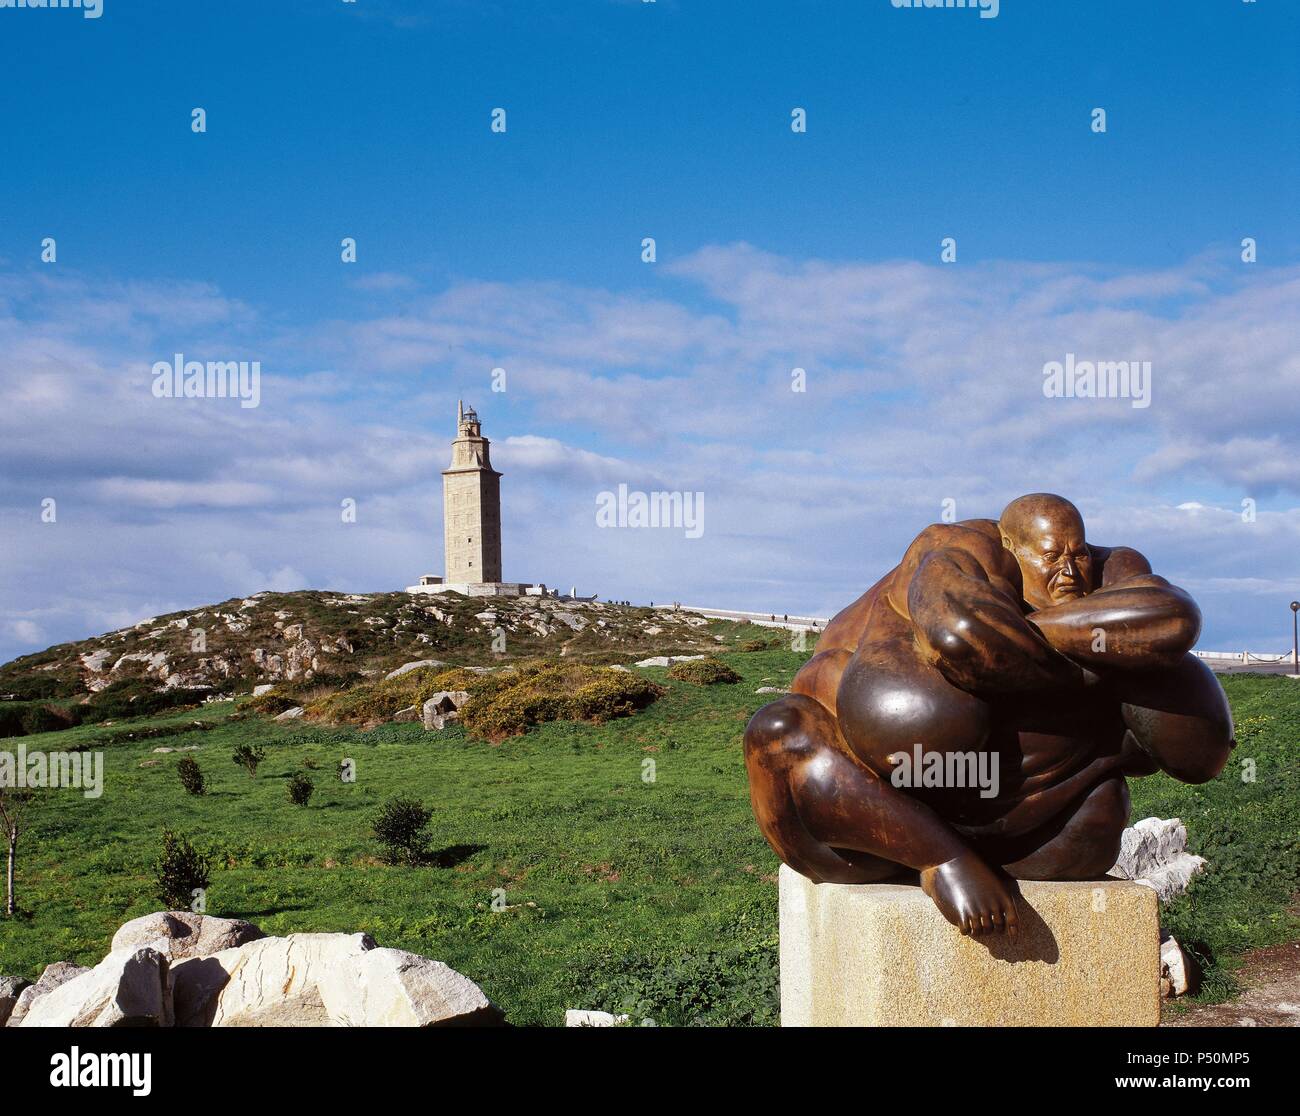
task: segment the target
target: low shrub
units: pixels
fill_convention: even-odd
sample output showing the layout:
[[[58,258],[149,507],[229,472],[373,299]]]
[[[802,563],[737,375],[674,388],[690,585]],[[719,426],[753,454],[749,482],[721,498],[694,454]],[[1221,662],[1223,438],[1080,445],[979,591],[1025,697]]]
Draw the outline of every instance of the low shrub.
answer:
[[[418,864],[428,856],[428,827],[432,812],[417,799],[395,795],[384,803],[372,824],[372,833],[385,847],[384,859],[391,864]]]
[[[534,725],[553,720],[572,720],[596,723],[631,714],[655,701],[666,690],[641,675],[587,664],[530,662],[484,674],[461,668],[441,669],[423,668],[393,679],[336,694],[306,707],[305,718],[317,721],[371,725],[388,720],[401,708],[421,705],[439,691],[465,691],[470,696],[461,713],[461,722],[471,735],[496,742],[525,732]]]
[[[286,788],[289,799],[293,804],[301,806],[307,805],[314,791],[314,783],[311,778],[302,772],[296,772],[289,780]]]
[[[399,710],[412,706],[422,706],[434,693],[444,690],[474,692],[484,686],[484,679],[492,677],[460,668],[426,668],[410,671],[393,679],[358,686],[312,702],[305,706],[304,715],[306,719],[336,724],[344,723],[367,726],[389,721]]]
[[[266,751],[264,745],[258,744],[239,743],[232,755],[232,759],[236,764],[245,768],[250,777],[255,777],[259,765],[266,758]]]
[[[272,716],[277,715],[300,704],[297,700],[284,694],[273,692],[268,692],[253,698],[244,706],[246,710]]]
[[[167,910],[191,910],[196,892],[207,888],[211,869],[211,859],[196,850],[187,837],[168,829],[163,830],[161,855],[155,865],[155,896]]]
[[[741,676],[729,666],[719,660],[712,658],[684,661],[673,664],[668,671],[668,676],[676,680],[696,685],[733,684],[741,681]]]
[[[629,715],[651,704],[667,690],[638,674],[579,664],[525,664],[490,676],[473,691],[461,714],[461,720],[470,734],[495,742],[526,732],[532,726],[555,719],[598,723]]]
[[[186,756],[179,761],[177,769],[179,780],[187,793],[194,796],[203,796],[206,792],[206,782],[203,773],[194,757]]]

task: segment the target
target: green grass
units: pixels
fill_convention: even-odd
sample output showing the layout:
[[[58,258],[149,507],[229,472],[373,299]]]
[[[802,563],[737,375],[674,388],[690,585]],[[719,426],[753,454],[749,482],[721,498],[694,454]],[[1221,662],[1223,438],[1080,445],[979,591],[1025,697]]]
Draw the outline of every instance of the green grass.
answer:
[[[637,715],[599,725],[551,723],[495,746],[469,740],[459,726],[428,734],[418,725],[387,725],[369,732],[252,717],[230,720],[231,704],[206,706],[200,717],[216,726],[175,740],[199,751],[154,755],[169,739],[121,740],[107,747],[104,797],[87,801],[76,791],[44,792],[19,860],[19,903],[28,914],[0,922],[0,972],[34,978],[51,960],[98,961],[120,923],[157,908],[151,875],[164,824],[180,830],[217,858],[208,897],[209,913],[250,919],[271,933],[368,930],[379,943],[439,958],[477,981],[515,1024],[559,1025],[566,1007],[628,1009],[661,1024],[777,1022],[775,859],[751,817],[739,739],[748,716],[770,698],[753,690],[789,681],[803,657],[785,649],[722,655],[744,678],[739,685],[698,687],[646,670],[668,693]],[[1243,729],[1243,742],[1226,775],[1205,787],[1185,787],[1161,776],[1133,782],[1134,816],[1181,816],[1211,868],[1167,914],[1172,930],[1209,960],[1209,993],[1223,994],[1240,951],[1300,934],[1286,908],[1300,880],[1295,820],[1300,810],[1295,741],[1300,714],[1300,684],[1240,675],[1224,680]],[[368,823],[384,799],[400,792],[433,807],[432,848],[444,852],[437,864],[416,868],[383,866]],[[98,740],[133,726],[120,724],[24,738],[26,748],[51,750]],[[208,796],[186,796],[175,771],[182,755],[195,756],[208,779]],[[264,742],[269,753],[254,779],[231,761],[238,742]],[[288,802],[285,783],[298,770],[309,770],[317,790],[306,808]],[[141,722],[183,728],[200,715],[190,711]],[[336,767],[345,756],[356,760],[357,783],[339,782]],[[1242,783],[1237,759],[1256,758],[1258,781]],[[645,760],[655,761],[655,782],[642,780]],[[507,910],[492,910],[495,890],[503,889]]]

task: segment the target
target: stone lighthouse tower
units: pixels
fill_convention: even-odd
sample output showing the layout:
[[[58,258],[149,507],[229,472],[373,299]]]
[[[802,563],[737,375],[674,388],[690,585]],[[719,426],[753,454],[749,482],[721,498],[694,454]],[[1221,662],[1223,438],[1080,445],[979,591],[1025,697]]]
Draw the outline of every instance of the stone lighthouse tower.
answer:
[[[488,439],[482,436],[480,421],[475,411],[458,402],[457,436],[453,443],[450,467],[443,472],[444,496],[445,582],[455,584],[501,583],[502,578],[501,539],[500,474],[491,467]]]

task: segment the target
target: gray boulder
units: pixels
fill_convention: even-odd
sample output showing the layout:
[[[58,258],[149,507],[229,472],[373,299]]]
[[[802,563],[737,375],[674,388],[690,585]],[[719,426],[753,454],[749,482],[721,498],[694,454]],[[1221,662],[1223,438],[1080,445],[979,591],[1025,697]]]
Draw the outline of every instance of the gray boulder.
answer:
[[[468,691],[439,691],[426,700],[422,709],[422,721],[426,730],[440,730],[459,719],[460,713],[469,698]]]
[[[0,1027],[5,1026],[14,1009],[21,994],[26,988],[31,987],[31,982],[17,977],[0,976]]]
[[[429,667],[442,667],[446,665],[443,661],[432,659],[427,659],[405,663],[386,675],[384,680],[389,680],[400,677],[405,674],[418,669]]]
[[[1193,877],[1203,871],[1207,862],[1201,857],[1187,852],[1187,831],[1180,819],[1161,819],[1152,817],[1141,820],[1122,832],[1119,857],[1109,874],[1144,884],[1156,890],[1162,901],[1169,900],[1185,891]]]
[[[203,957],[265,937],[261,930],[247,921],[221,918],[184,911],[163,911],[142,916],[126,923],[115,933],[111,946],[112,951],[128,948],[149,946],[164,954],[172,963],[194,957]]]
[[[6,1026],[15,1027],[19,1026],[35,1001],[69,981],[89,971],[86,967],[67,962],[54,962],[47,966],[35,984],[29,985],[19,994]]]

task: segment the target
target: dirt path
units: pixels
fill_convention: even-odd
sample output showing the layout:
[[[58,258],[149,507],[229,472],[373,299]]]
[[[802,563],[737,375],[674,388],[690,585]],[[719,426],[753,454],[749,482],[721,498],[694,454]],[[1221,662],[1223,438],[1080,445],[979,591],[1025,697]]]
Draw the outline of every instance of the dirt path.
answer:
[[[1245,963],[1236,975],[1245,990],[1235,999],[1226,1003],[1194,1006],[1163,1021],[1161,1026],[1182,1027],[1228,1026],[1300,1026],[1300,941],[1254,951],[1247,955]]]

